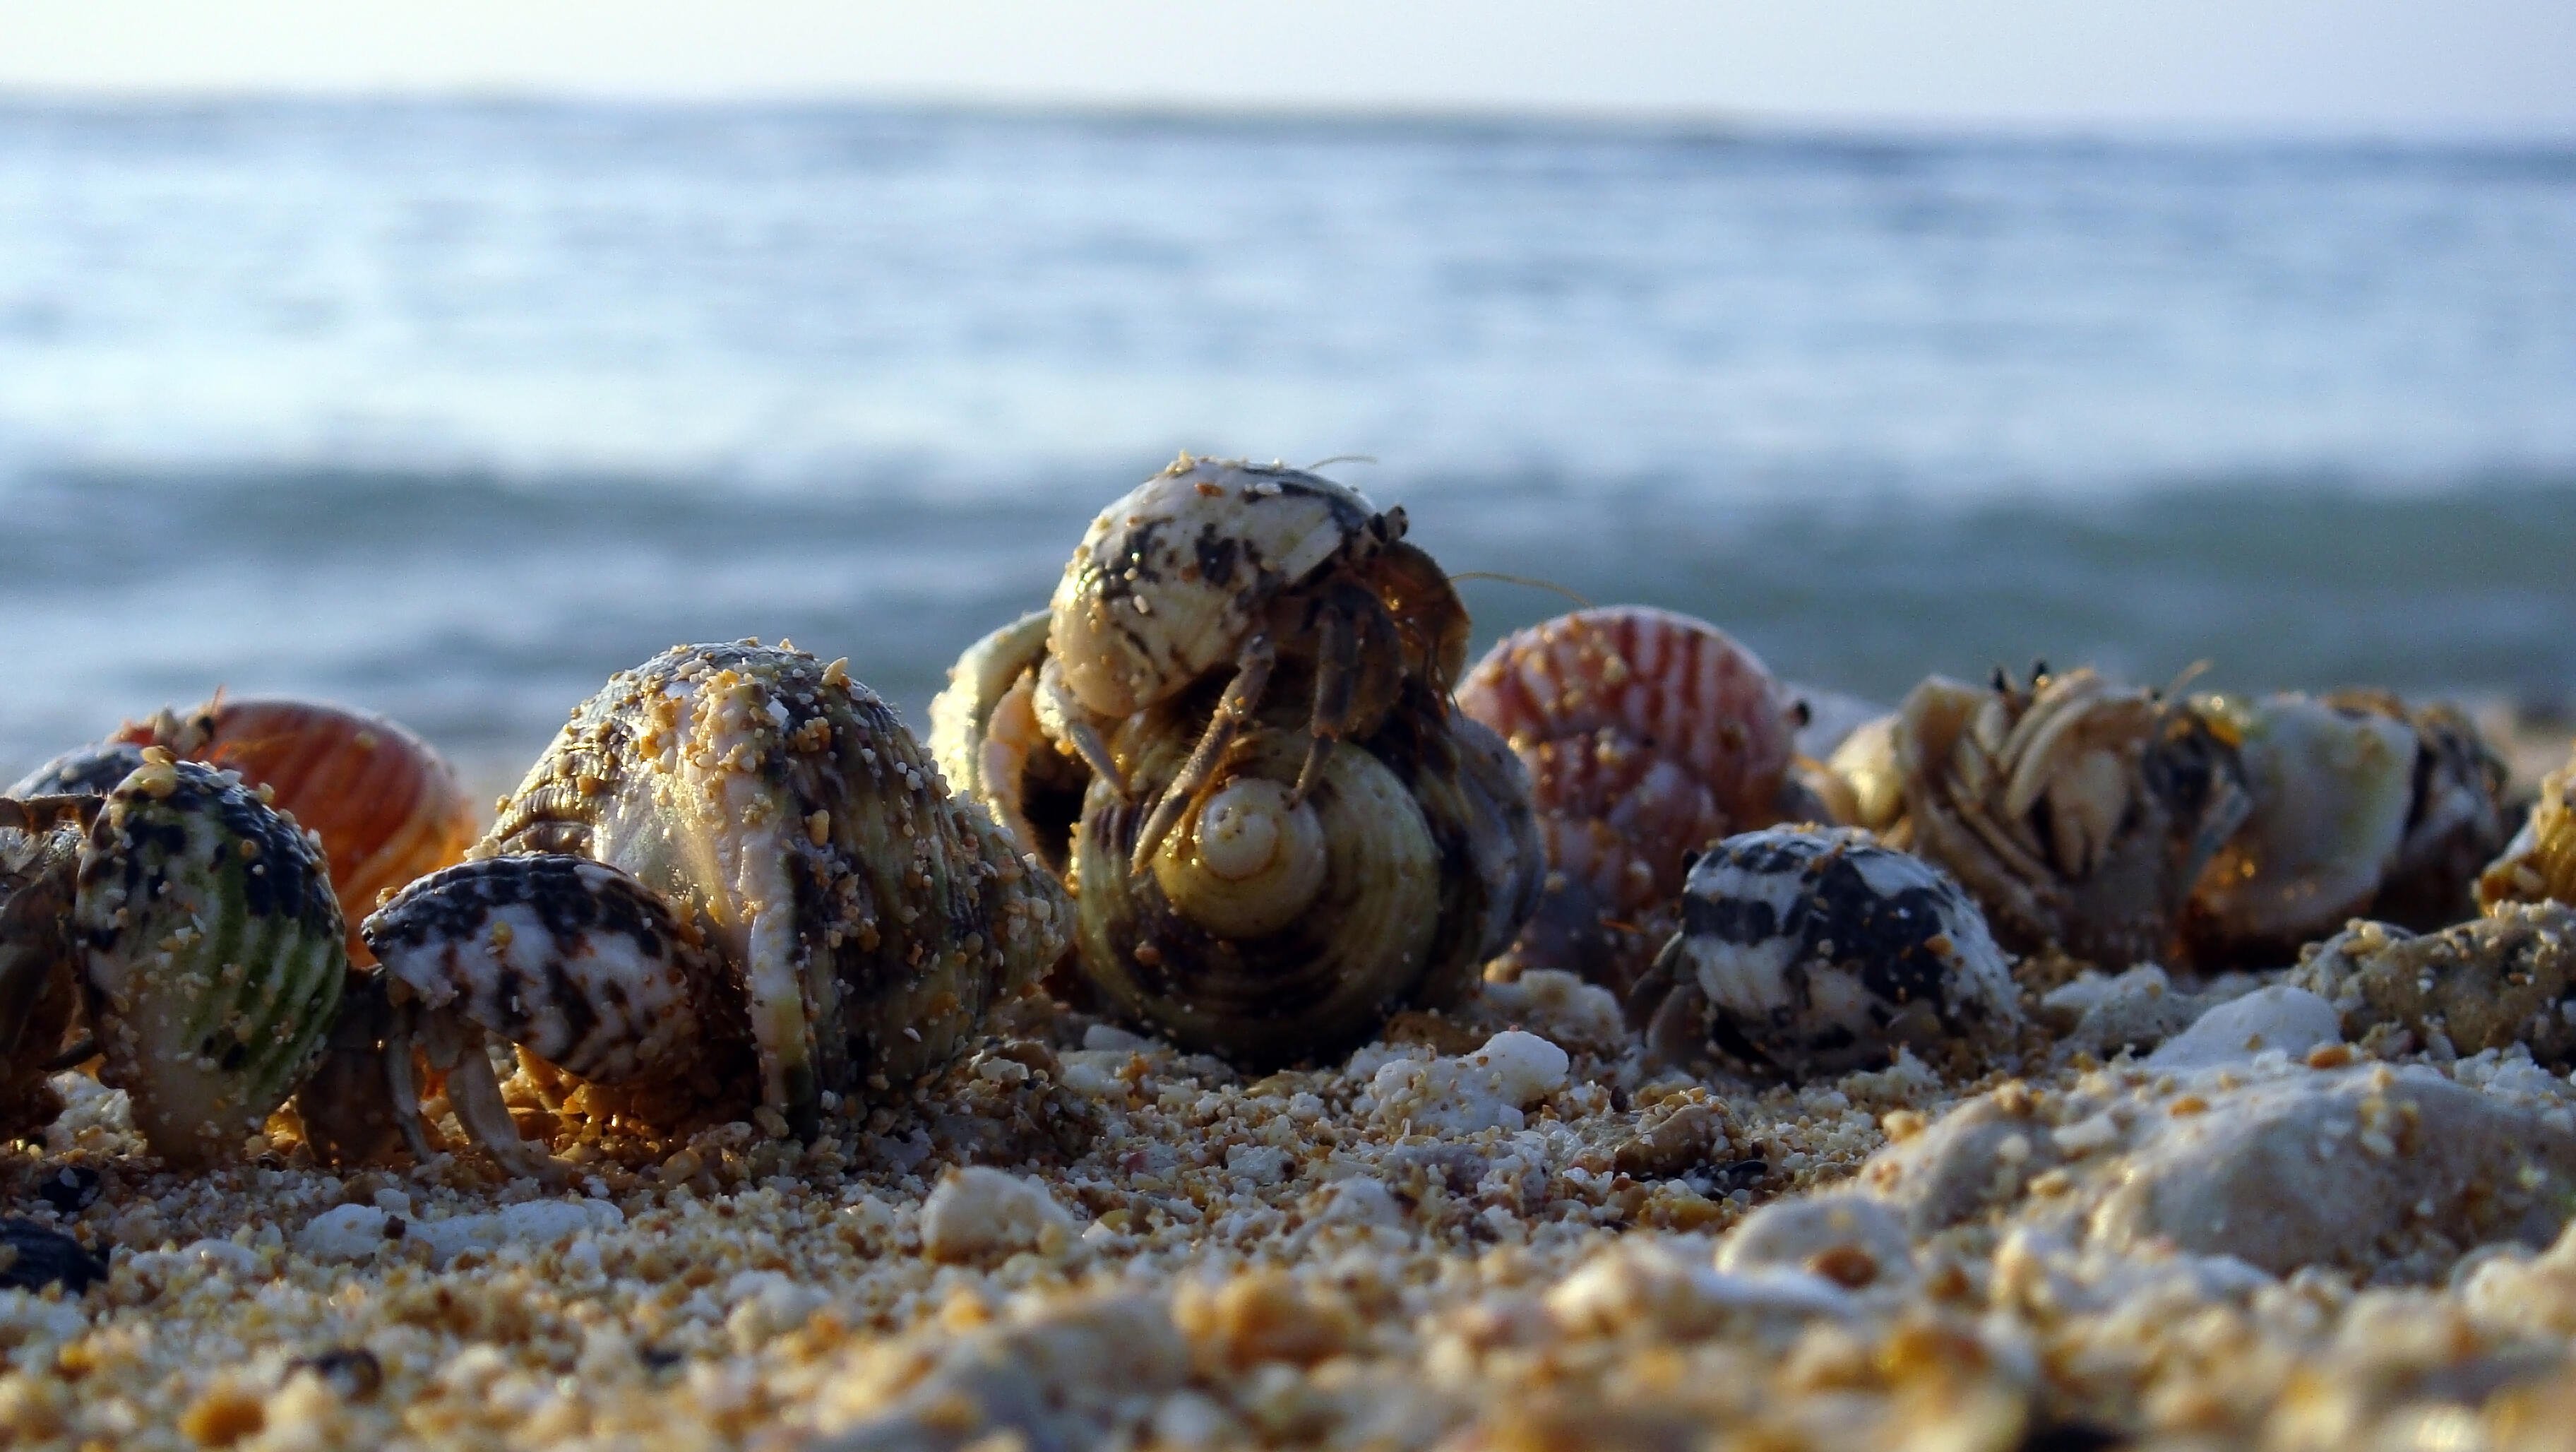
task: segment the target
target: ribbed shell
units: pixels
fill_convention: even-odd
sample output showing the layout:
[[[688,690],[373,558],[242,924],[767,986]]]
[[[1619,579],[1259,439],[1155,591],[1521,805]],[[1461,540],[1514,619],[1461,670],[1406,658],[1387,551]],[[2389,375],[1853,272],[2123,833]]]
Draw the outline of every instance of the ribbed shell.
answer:
[[[1693,866],[1683,900],[1683,927],[1655,966],[1665,989],[1696,995],[1710,1043],[1737,1058],[1799,1078],[1884,1064],[1900,1044],[1928,1053],[1948,1040],[1991,1040],[2018,1021],[2011,970],[1975,905],[1953,880],[1918,858],[1877,845],[1867,833],[1845,829],[1778,828],[1728,838]]]
[[[1757,656],[1716,628],[1675,612],[1643,607],[1608,607],[1563,615],[1502,639],[1470,672],[1458,693],[1459,710],[1502,735],[1525,765],[1550,870],[1560,878],[1540,908],[1522,954],[1545,966],[1569,967],[1623,987],[1660,941],[1638,925],[1668,912],[1681,887],[1689,855],[1723,836],[1773,821],[1797,726],[1791,701]]]
[[[473,857],[545,852],[588,857],[627,870],[700,930],[739,991],[763,1070],[757,1096],[804,1135],[818,1128],[822,1094],[871,1099],[940,1065],[978,1032],[989,1006],[1030,987],[1067,944],[1070,915],[1052,881],[1030,870],[981,810],[949,795],[926,754],[874,693],[804,653],[747,643],[677,647],[618,677],[581,707],[519,788]]]
[[[83,847],[72,927],[86,970],[91,1017],[104,1058],[102,1079],[129,1092],[136,1124],[156,1153],[178,1164],[200,1164],[233,1153],[302,1080],[332,1024],[348,972],[342,918],[319,851],[291,819],[265,804],[233,774],[192,762],[147,764],[112,790]]]
[[[478,815],[446,761],[415,733],[383,716],[326,703],[281,699],[219,699],[189,712],[126,728],[122,740],[166,746],[180,756],[239,771],[246,781],[271,788],[274,804],[320,836],[329,859],[332,884],[351,931],[351,952],[364,958],[353,929],[387,892],[459,859],[477,831]]]

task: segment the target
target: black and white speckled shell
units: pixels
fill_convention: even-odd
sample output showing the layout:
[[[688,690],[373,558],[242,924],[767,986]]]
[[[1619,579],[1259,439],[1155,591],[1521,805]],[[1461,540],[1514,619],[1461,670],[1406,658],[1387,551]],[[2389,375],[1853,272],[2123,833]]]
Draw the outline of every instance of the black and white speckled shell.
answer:
[[[472,861],[437,872],[368,920],[363,935],[380,962],[434,1009],[453,1005],[486,1030],[586,1079],[613,1085],[682,1065],[702,1032],[696,1007],[716,973],[660,899],[623,871],[583,858],[554,853]]]
[[[2009,966],[1976,906],[1953,880],[1919,858],[1878,845],[1869,834],[1848,829],[1780,828],[1729,837],[1695,865],[1685,884],[1682,931],[1665,948],[1647,988],[1668,995],[1658,1012],[1697,1006],[1710,1044],[1736,1058],[1799,1078],[1884,1064],[1901,1044],[1928,1051],[1943,1041],[2001,1034],[2018,1020],[2017,1000]]]

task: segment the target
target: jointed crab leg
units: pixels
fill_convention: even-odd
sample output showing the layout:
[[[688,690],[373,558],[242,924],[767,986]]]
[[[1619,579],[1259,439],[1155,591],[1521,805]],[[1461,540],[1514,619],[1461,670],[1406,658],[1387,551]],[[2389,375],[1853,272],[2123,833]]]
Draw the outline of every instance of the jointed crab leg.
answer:
[[[1137,839],[1130,865],[1131,871],[1143,872],[1161,843],[1202,787],[1213,779],[1236,736],[1258,705],[1276,660],[1276,651],[1267,633],[1256,633],[1248,639],[1237,661],[1237,673],[1224,692],[1190,757],[1156,802]]]
[[[481,1028],[454,1011],[426,1010],[389,1036],[387,1046],[388,1084],[399,1105],[419,1102],[408,1095],[411,1089],[410,1056],[415,1039],[431,1065],[445,1073],[447,1097],[460,1125],[507,1173],[551,1184],[564,1183],[570,1171],[545,1150],[523,1141],[501,1095],[486,1048],[487,1037]],[[425,1138],[412,1116],[405,1116],[405,1133],[416,1156],[427,1158]]]
[[[1069,744],[1093,772],[1110,785],[1122,800],[1131,797],[1131,789],[1111,752],[1064,679],[1058,662],[1050,660],[1038,675],[1035,705],[1040,724]]]

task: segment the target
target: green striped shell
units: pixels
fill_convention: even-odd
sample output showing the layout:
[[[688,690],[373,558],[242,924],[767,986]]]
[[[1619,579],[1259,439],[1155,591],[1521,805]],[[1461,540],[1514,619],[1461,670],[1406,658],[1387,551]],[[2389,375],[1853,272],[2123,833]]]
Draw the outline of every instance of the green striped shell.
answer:
[[[280,1106],[310,1068],[336,1015],[348,969],[342,920],[321,852],[290,818],[268,806],[231,771],[153,758],[110,792],[82,850],[72,923],[107,1083],[128,1091],[136,1125],[155,1153],[177,1164],[199,1164],[230,1154]]]

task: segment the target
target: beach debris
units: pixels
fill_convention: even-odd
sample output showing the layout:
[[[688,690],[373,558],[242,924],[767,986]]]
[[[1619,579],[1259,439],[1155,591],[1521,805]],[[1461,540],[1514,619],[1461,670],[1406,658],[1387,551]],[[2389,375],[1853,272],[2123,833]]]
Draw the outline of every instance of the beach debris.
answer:
[[[2576,1065],[2576,909],[2553,900],[2534,903],[2500,902],[2484,917],[2420,936],[2381,922],[2361,922],[2304,950],[2289,979],[2333,1005],[2345,1035],[2358,1041],[2373,1031],[2408,1034],[2415,1045],[2440,1043],[2459,1055],[2520,1045],[2538,1063],[2562,1070]]]
[[[1458,692],[1458,709],[1502,735],[1527,771],[1549,873],[1537,908],[1512,947],[1511,966],[1570,969],[1625,995],[1673,929],[1689,859],[1719,839],[1782,819],[1782,793],[1800,720],[1799,706],[1752,652],[1704,620],[1650,607],[1619,606],[1565,614],[1505,637],[1469,672]]]
[[[39,1127],[61,1106],[41,1074],[97,1054],[100,1079],[130,1095],[135,1124],[155,1153],[178,1165],[204,1164],[234,1155],[308,1073],[332,1023],[348,972],[342,917],[313,837],[231,772],[177,759],[156,746],[105,796],[0,797],[0,1017],[7,1033],[5,1110],[15,1133]],[[67,1047],[76,1014],[85,1017],[88,1039]]]
[[[514,1174],[560,1176],[549,1154],[519,1139],[484,1055],[487,1034],[518,1047],[534,1075],[565,1086],[566,1110],[667,1125],[746,1115],[776,1134],[812,1138],[826,1113],[871,1103],[937,1069],[974,1041],[993,1006],[1028,992],[1067,943],[1069,910],[1050,878],[1031,869],[977,806],[955,797],[891,711],[838,663],[746,642],[676,647],[617,677],[576,712],[462,864],[415,883],[369,917],[361,931],[392,979],[384,1062],[395,1103],[412,1104],[412,1046],[448,1075],[448,1095],[467,1131]],[[401,1123],[425,1156],[415,1115]]]
[[[971,648],[933,712],[941,758],[1040,861],[1061,873],[1077,904],[1079,991],[1126,1020],[1250,1065],[1301,1061],[1359,1043],[1397,1009],[1456,1004],[1525,919],[1539,886],[1541,857],[1522,770],[1497,736],[1451,709],[1449,690],[1463,664],[1468,618],[1438,566],[1405,539],[1402,510],[1378,511],[1358,492],[1302,471],[1186,457],[1100,514],[1066,569],[1042,638],[1029,616]]]
[[[2009,962],[1994,942],[1977,907],[1952,879],[1919,858],[1887,848],[1856,828],[1771,828],[1725,839],[1692,867],[1683,895],[1681,925],[1638,986],[1631,1013],[1647,1020],[1650,1045],[1666,1058],[1685,1060],[1713,1049],[1761,1072],[1796,1079],[1886,1064],[1900,1045],[1937,1060],[1964,1046],[1980,1057],[2009,1040],[2020,1019]]]
[[[2252,810],[2235,747],[2171,694],[2117,685],[2088,668],[2053,674],[2041,666],[2020,682],[2000,670],[1984,689],[1936,676],[1917,686],[1902,705],[1892,741],[1903,778],[1904,818],[1887,836],[1952,873],[1983,904],[2002,943],[2022,953],[2052,949],[2112,968],[2165,959],[2172,949],[2181,912],[2206,865]]]
[[[2383,905],[2415,926],[2441,926],[2473,915],[2470,880],[2503,843],[2502,768],[2464,717],[2443,705],[2413,709],[2383,692],[2346,692],[2318,699],[2290,693],[2254,699],[2216,695],[2194,697],[2190,708],[2236,748],[2252,810],[2200,875],[2186,920],[2195,963],[2286,960],[2292,950],[2357,915]]]
[[[101,1259],[72,1238],[23,1218],[0,1218],[0,1288],[33,1291],[57,1285],[69,1296],[76,1296],[108,1276],[108,1267]]]

